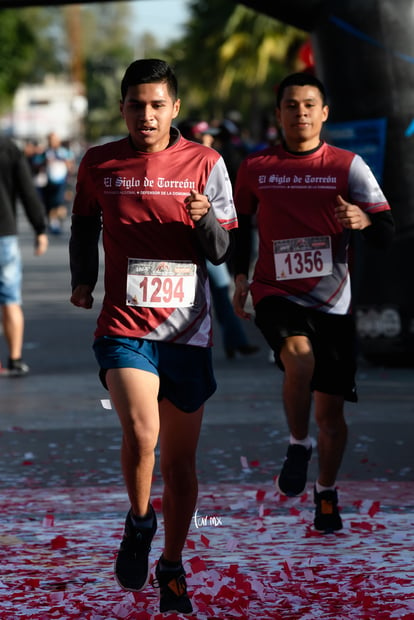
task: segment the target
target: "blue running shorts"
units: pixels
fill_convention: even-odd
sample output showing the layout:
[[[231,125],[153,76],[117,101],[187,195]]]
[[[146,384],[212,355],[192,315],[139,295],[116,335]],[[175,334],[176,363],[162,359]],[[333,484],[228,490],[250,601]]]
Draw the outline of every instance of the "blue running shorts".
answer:
[[[108,390],[105,378],[106,370],[116,368],[134,368],[151,372],[159,376],[160,382],[158,400],[165,398],[169,400],[179,409],[188,413],[198,410],[215,391],[217,386],[213,370],[211,349],[207,348],[141,339],[106,336],[97,339],[94,343],[93,347],[100,369],[99,376],[104,387]]]

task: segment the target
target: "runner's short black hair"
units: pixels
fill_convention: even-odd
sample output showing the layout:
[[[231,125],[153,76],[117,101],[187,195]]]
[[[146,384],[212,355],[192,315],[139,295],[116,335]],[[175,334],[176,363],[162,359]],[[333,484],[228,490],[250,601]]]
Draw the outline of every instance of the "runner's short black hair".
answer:
[[[285,77],[277,88],[276,104],[279,109],[283,97],[284,91],[291,86],[314,86],[320,91],[323,103],[323,105],[327,105],[327,97],[325,88],[321,81],[317,77],[310,73],[306,72],[297,72],[289,75]]]
[[[130,64],[125,73],[121,83],[121,99],[124,101],[129,87],[139,84],[150,83],[159,83],[166,82],[168,91],[173,101],[176,101],[178,94],[178,89],[177,80],[174,72],[170,66],[164,61],[159,59],[139,59]]]

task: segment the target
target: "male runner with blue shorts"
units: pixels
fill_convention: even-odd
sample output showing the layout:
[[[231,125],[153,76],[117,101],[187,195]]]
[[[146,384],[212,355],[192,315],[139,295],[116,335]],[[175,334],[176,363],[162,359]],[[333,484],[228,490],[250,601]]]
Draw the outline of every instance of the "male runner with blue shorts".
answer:
[[[109,391],[123,430],[121,462],[131,507],[126,519],[124,536],[117,557],[115,569],[118,582],[125,590],[140,591],[148,584],[150,546],[157,527],[156,516],[150,501],[155,449],[158,440],[164,488],[162,507],[165,533],[164,548],[156,568],[156,581],[160,587],[160,611],[192,612],[192,606],[187,591],[181,556],[197,499],[196,450],[205,402],[216,389],[211,360],[212,335],[208,277],[205,258],[218,265],[225,260],[229,249],[229,230],[237,226],[231,186],[223,159],[216,151],[184,139],[172,125],[180,110],[175,74],[165,62],[155,59],[133,61],[122,79],[120,109],[129,133],[127,138],[90,149],[81,162],[73,211],[70,247],[73,292],[71,300],[75,306],[92,308],[92,293],[98,276],[98,241],[102,227],[105,258],[105,295],[96,330],[94,347],[102,381]]]

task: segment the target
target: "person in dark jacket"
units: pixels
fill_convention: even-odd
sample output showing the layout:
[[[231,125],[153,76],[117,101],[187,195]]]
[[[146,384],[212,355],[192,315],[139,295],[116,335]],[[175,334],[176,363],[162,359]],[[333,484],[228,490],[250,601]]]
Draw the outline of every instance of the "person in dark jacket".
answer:
[[[20,202],[35,233],[35,244],[34,253],[38,256],[46,252],[48,245],[48,238],[46,234],[46,216],[44,207],[34,184],[30,168],[25,155],[12,140],[0,135],[0,304],[2,312],[2,320],[3,332],[8,348],[8,360],[7,367],[1,370],[11,376],[23,376],[29,372],[29,366],[22,361],[22,353],[24,330],[24,316],[22,308],[22,263],[18,240],[17,219],[17,204]]]

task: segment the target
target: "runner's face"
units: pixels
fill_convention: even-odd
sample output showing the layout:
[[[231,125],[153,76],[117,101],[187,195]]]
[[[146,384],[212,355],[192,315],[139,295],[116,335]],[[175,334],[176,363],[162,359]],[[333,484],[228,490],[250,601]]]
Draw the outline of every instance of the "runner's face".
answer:
[[[328,116],[328,106],[323,104],[322,96],[318,88],[310,85],[303,86],[290,86],[284,91],[280,106],[276,111],[278,121],[282,129],[286,144],[289,149],[293,151],[306,151],[317,147],[320,141],[320,135],[322,127]]]
[[[180,100],[174,102],[169,93],[166,82],[158,83],[139,84],[129,87],[125,99],[119,106],[134,145],[138,150],[146,152],[155,152],[163,150],[168,146],[170,138],[170,128],[173,119],[177,117],[180,107]]]

